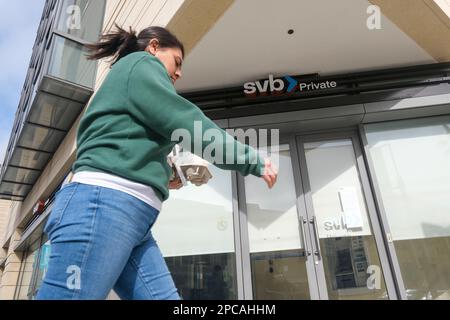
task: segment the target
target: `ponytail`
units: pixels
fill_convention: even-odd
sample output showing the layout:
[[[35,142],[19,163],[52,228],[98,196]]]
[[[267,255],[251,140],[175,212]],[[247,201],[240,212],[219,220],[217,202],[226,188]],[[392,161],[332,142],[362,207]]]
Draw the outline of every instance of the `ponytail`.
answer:
[[[130,27],[129,32],[115,24],[116,31],[102,35],[97,43],[84,45],[90,53],[86,56],[90,60],[96,60],[111,57],[112,59],[111,63],[112,65],[122,58],[133,52],[144,51],[147,47],[152,39],[157,39],[161,48],[180,48],[184,57],[184,46],[176,37],[165,28],[152,26],[142,30],[137,36],[135,31]]]

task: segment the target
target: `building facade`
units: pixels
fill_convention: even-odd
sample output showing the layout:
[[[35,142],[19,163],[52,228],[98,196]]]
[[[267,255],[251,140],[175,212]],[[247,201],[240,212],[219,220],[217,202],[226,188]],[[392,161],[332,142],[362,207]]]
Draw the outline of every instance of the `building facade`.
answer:
[[[270,141],[277,151],[278,182],[270,191],[260,179],[210,167],[213,177],[208,184],[200,187],[190,185],[171,193],[154,227],[154,233],[181,295],[188,299],[450,299],[450,84],[450,24],[445,1],[410,0],[397,2],[356,0],[330,1],[190,0],[47,0],[0,178],[0,198],[8,201],[8,220],[0,237],[2,248],[0,294],[1,299],[34,299],[47,267],[51,246],[42,229],[51,210],[54,195],[66,181],[75,158],[77,125],[80,117],[108,72],[108,62],[97,63],[85,60],[83,44],[95,41],[100,33],[112,30],[115,23],[139,30],[150,25],[167,26],[185,43],[187,52],[183,78],[177,84],[177,90],[197,105],[222,128],[270,133]]]

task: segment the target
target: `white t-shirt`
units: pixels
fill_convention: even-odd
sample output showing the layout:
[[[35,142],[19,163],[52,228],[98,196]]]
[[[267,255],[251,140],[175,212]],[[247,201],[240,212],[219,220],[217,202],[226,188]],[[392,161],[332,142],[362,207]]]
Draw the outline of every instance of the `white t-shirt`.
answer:
[[[143,201],[159,211],[161,211],[162,206],[162,202],[157,195],[152,187],[110,174],[98,172],[83,171],[75,173],[70,182],[76,182],[84,184],[93,185],[109,188],[121,191],[131,195]]]

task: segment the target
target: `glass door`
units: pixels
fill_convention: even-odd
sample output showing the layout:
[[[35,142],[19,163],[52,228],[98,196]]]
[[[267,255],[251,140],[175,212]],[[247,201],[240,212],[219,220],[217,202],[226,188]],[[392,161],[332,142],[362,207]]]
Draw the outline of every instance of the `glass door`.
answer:
[[[271,190],[257,177],[247,176],[239,180],[238,188],[241,210],[240,219],[242,242],[244,285],[245,299],[393,299],[397,297],[384,242],[362,157],[358,138],[354,132],[287,137],[280,145],[276,163],[279,173],[277,182]]]
[[[350,134],[298,136],[297,141],[307,220],[305,224],[311,236],[312,251],[320,298],[325,299],[372,299],[387,299],[395,295],[390,276],[388,277],[389,291],[386,284],[386,272],[390,275],[389,268],[370,190],[356,135]]]
[[[298,162],[295,143],[279,145],[279,163],[276,164],[279,169],[278,181],[270,191],[261,179],[253,176],[247,176],[241,181],[240,190],[241,188],[240,199],[245,199],[244,215],[240,216],[243,220],[243,229],[247,234],[242,236],[245,240],[243,246],[247,249],[246,255],[249,259],[246,274],[249,278],[250,294],[245,298],[258,300],[271,299],[296,300],[319,299],[316,277],[314,267],[309,232],[301,221],[307,221],[300,213],[305,213],[305,205],[300,191],[301,187],[298,171]]]

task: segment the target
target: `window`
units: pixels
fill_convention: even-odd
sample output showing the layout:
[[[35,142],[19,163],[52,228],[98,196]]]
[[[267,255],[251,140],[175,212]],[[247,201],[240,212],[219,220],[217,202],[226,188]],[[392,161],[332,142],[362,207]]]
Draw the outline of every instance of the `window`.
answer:
[[[183,299],[237,299],[236,275],[231,182],[231,173],[211,166],[209,168],[213,176],[207,185],[199,186],[190,185],[178,190],[172,190],[170,199],[164,203],[163,208],[153,229],[154,236],[159,245],[174,279],[176,285]]]
[[[40,238],[32,243],[28,250],[24,253],[24,257],[22,261],[21,272],[19,278],[19,280],[16,299],[21,300],[30,300],[36,298],[37,291],[47,270],[50,251],[50,245],[46,241],[41,245],[42,238]]]
[[[299,232],[300,228],[296,203],[297,199],[289,145],[280,145],[280,151],[278,168],[283,168],[279,172],[277,183],[271,191],[260,178],[250,175],[245,177],[245,191],[248,226],[249,245],[254,299],[262,300],[269,299],[310,299],[309,287],[306,270],[306,262],[305,245]]]
[[[104,0],[64,0],[61,10],[57,27],[59,31],[72,35],[90,42],[97,41],[102,29],[102,25],[104,12],[105,2]]]
[[[87,60],[85,56],[86,52],[80,44],[62,37],[54,35],[53,40],[54,42],[51,54],[51,60],[49,66],[49,74],[58,78],[91,88],[93,87],[95,79],[96,62]]]
[[[382,203],[387,219],[406,290],[409,299],[437,299],[450,297],[450,169],[450,117],[407,120],[365,125],[369,153],[374,169],[374,177],[379,187]]]

